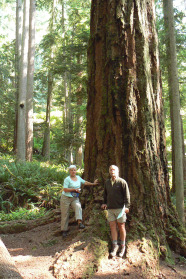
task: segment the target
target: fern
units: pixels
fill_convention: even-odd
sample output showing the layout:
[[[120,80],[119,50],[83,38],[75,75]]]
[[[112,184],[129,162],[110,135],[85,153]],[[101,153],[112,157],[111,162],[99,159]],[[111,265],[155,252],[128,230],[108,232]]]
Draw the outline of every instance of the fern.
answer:
[[[17,162],[13,160],[7,160],[3,158],[0,161],[0,209],[8,213],[12,210],[16,210],[20,207],[28,207],[28,204],[31,203],[48,208],[54,208],[59,205],[60,196],[64,179],[67,175],[67,170],[60,165],[50,165],[46,163],[32,162]]]

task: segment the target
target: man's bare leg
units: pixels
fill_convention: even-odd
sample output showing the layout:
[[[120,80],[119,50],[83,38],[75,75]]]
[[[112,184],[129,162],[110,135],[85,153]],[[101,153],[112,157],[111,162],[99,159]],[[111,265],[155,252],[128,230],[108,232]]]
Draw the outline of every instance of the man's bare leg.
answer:
[[[118,235],[117,230],[117,223],[116,221],[113,221],[109,222],[109,223],[111,231],[112,245],[112,250],[110,254],[111,257],[115,257],[119,247],[117,243],[117,239]]]
[[[125,223],[118,223],[118,226],[120,234],[121,245],[120,250],[119,257],[123,257],[125,252],[125,248],[126,232]]]

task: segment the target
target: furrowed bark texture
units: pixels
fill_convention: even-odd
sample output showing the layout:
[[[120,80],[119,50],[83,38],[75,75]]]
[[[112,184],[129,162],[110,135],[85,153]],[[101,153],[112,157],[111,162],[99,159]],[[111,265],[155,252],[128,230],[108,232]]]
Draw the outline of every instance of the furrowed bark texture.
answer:
[[[91,12],[91,27],[88,54],[88,66],[89,76],[87,114],[87,133],[85,149],[85,179],[90,181],[98,177],[102,182],[108,175],[108,169],[111,164],[116,164],[120,170],[120,175],[128,182],[131,194],[131,214],[134,221],[135,215],[139,222],[145,220],[166,231],[166,227],[169,222],[170,209],[175,214],[170,201],[165,143],[165,135],[163,115],[162,96],[157,36],[155,28],[155,14],[153,1],[139,0],[134,1],[128,0],[97,1],[93,0]],[[101,200],[103,185],[92,191],[93,201]]]

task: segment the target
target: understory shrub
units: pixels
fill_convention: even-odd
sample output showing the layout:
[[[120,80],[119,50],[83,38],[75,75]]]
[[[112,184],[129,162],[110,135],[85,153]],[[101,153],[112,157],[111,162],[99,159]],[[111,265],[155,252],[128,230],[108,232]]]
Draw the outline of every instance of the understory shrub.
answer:
[[[33,203],[36,207],[54,208],[59,205],[59,201],[62,189],[64,179],[67,175],[67,169],[60,165],[50,165],[46,163],[34,162],[17,162],[12,159],[5,159],[0,156],[0,208],[3,212],[8,213],[18,210],[20,207],[29,209]]]

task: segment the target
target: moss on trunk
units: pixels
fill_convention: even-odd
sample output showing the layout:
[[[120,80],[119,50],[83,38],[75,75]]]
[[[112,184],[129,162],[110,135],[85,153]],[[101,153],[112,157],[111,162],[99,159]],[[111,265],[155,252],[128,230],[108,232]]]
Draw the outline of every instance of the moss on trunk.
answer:
[[[180,248],[180,253],[185,254],[181,237],[183,230],[177,218],[177,214],[171,203],[168,176],[165,142],[165,134],[163,110],[161,81],[159,65],[158,43],[155,27],[154,2],[145,0],[125,1],[92,1],[91,12],[91,29],[88,53],[88,69],[89,77],[88,84],[87,129],[85,152],[85,179],[91,181],[96,178],[102,181],[102,185],[91,190],[91,200],[88,198],[88,204],[101,203],[101,196],[105,179],[107,178],[109,165],[116,164],[120,170],[120,175],[128,182],[131,194],[131,207],[129,219],[129,233],[136,229],[141,236],[148,235],[150,229],[152,237],[159,241],[159,246],[167,246],[167,241],[174,250]],[[84,203],[86,207],[88,193],[84,190]],[[175,228],[175,233],[169,238],[171,227]],[[180,235],[177,239],[176,231]],[[173,245],[176,240],[177,246]]]

